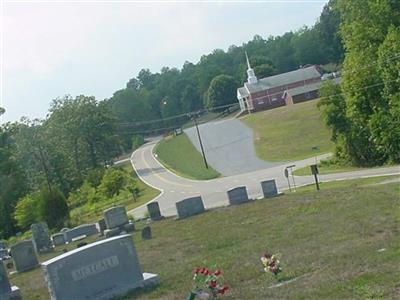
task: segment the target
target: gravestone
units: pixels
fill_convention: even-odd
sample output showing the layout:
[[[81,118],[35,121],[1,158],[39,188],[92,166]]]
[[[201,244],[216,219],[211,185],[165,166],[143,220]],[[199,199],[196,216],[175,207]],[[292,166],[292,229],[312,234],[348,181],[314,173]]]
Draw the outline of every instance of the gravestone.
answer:
[[[278,194],[278,193],[275,180],[273,179],[274,180],[269,180],[261,182],[262,189],[264,198],[268,198],[277,196]]]
[[[93,235],[98,234],[98,230],[97,229],[96,224],[83,224],[68,230],[67,230],[63,232],[65,240],[65,241],[69,243],[78,237],[85,236],[89,236]]]
[[[26,240],[15,244],[10,247],[10,252],[15,264],[15,268],[17,272],[22,272],[27,271],[34,268],[38,266],[38,261],[32,240]]]
[[[125,207],[121,206],[118,206],[105,210],[103,214],[105,222],[107,229],[104,230],[104,234],[107,238],[110,237],[115,236],[123,232],[129,233],[135,230],[135,225],[129,221],[126,211]]]
[[[0,249],[6,249],[7,247],[6,243],[2,241],[0,241]]]
[[[0,249],[0,259],[1,259],[5,258],[9,256],[8,250],[6,249]]]
[[[99,235],[102,236],[104,235],[104,230],[107,229],[106,224],[104,219],[100,219],[97,223],[97,227],[99,232]]]
[[[229,204],[234,205],[236,205],[248,202],[249,200],[247,190],[245,186],[243,186],[241,187],[233,188],[227,192],[229,200]]]
[[[49,233],[49,229],[46,223],[44,222],[40,222],[42,223],[36,223],[31,225],[32,236],[35,249],[37,253],[43,253],[48,252],[53,250],[53,249]]]
[[[110,299],[125,294],[130,291],[140,288],[149,287],[159,284],[159,279],[157,275],[142,272],[131,235],[123,235],[96,242],[68,252],[42,263],[42,267],[50,294],[52,300],[71,299]]]
[[[205,211],[204,205],[201,197],[199,195],[198,197],[194,197],[185,199],[181,201],[175,203],[175,204],[177,211],[178,219],[182,219],[185,218],[202,213]]]
[[[151,219],[151,220],[155,221],[159,220],[163,218],[161,214],[160,209],[158,202],[152,202],[148,204],[147,203],[147,208],[149,215]]]
[[[122,226],[129,222],[125,208],[125,207],[120,206],[116,206],[111,208],[104,211],[104,219],[108,230],[109,229],[110,229]]]
[[[21,294],[19,288],[15,286],[11,286],[11,285],[8,278],[7,272],[3,263],[0,260],[0,298],[1,300],[22,299]]]
[[[147,226],[142,229],[141,234],[142,240],[147,240],[152,239],[152,235],[151,228],[150,226]]]
[[[58,234],[53,234],[51,237],[52,241],[54,246],[57,246],[64,245],[66,241],[65,240],[64,234],[62,233],[56,233]]]

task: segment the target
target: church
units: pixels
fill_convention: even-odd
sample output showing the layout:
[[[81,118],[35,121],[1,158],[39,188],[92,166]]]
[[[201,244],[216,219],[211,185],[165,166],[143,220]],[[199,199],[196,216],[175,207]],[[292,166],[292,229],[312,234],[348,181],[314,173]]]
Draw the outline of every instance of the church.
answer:
[[[250,65],[248,57],[246,52],[247,67],[247,82],[244,83],[244,86],[237,89],[237,97],[240,107],[242,113],[264,110],[297,103],[318,98],[318,91],[323,82],[321,78],[321,72],[319,68],[314,65],[302,68],[292,71],[260,79],[258,79]]]

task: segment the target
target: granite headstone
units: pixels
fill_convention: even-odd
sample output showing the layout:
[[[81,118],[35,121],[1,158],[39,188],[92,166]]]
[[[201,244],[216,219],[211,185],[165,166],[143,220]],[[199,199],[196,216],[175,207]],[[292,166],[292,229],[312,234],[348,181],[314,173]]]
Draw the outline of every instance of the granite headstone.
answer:
[[[19,288],[15,286],[11,286],[11,285],[9,281],[6,269],[2,261],[0,261],[0,299],[2,300],[21,299],[21,296]]]
[[[230,190],[227,192],[229,201],[229,204],[234,205],[236,205],[248,202],[249,200],[247,190],[245,186],[241,186],[241,187],[234,188]]]
[[[146,226],[142,229],[141,234],[142,240],[147,240],[152,239],[152,235],[151,228],[150,226]]]
[[[43,253],[48,252],[53,250],[49,232],[49,228],[45,222],[40,222],[42,223],[36,223],[31,225],[32,237],[35,249],[37,253]]]
[[[100,219],[97,223],[97,227],[99,232],[99,235],[102,236],[104,235],[104,230],[107,229],[106,224],[104,219]]]
[[[38,266],[38,261],[32,240],[26,240],[17,243],[11,246],[10,249],[11,256],[14,260],[15,268],[17,272],[22,272],[27,271],[34,268]]]
[[[177,211],[178,219],[182,219],[185,218],[202,213],[205,211],[204,205],[201,197],[199,196],[197,197],[191,197],[175,203],[175,204]]]
[[[131,235],[122,235],[93,243],[68,252],[42,263],[42,267],[50,294],[52,300],[71,299],[110,299],[124,294],[134,289],[151,286],[159,284],[159,279],[157,275],[142,272]]]
[[[129,222],[125,207],[121,206],[117,206],[108,209],[104,211],[104,218],[107,228],[107,229],[111,229],[122,226],[128,223]]]
[[[262,189],[264,198],[268,198],[277,196],[278,194],[278,193],[275,180],[273,179],[271,180],[269,180],[261,182]]]
[[[56,233],[51,236],[52,241],[54,246],[57,246],[64,245],[66,241],[65,242],[65,238],[64,233]]]
[[[78,237],[85,236],[89,236],[93,235],[98,234],[98,230],[97,229],[96,224],[83,224],[63,232],[65,240],[65,241],[69,243],[73,240]]]
[[[151,219],[151,220],[156,221],[162,219],[162,214],[161,216],[160,208],[158,202],[152,202],[148,204],[147,203],[147,208],[149,215]]]

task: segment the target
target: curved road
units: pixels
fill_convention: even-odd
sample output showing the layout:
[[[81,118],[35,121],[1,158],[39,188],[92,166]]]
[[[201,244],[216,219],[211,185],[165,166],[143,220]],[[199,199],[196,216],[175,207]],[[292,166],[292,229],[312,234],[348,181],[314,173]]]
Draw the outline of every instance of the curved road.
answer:
[[[275,179],[279,192],[288,189],[287,180],[284,176],[284,167],[295,164],[298,169],[315,163],[315,157],[299,161],[291,162],[278,166],[242,174],[205,181],[197,181],[179,177],[163,167],[153,155],[153,149],[158,140],[155,140],[144,145],[135,151],[131,157],[131,162],[133,167],[142,181],[156,189],[161,191],[160,195],[151,201],[158,201],[160,206],[161,212],[164,216],[172,216],[176,215],[175,202],[191,197],[197,196],[201,196],[206,209],[216,207],[228,205],[227,190],[240,186],[246,186],[250,198],[254,199],[263,197],[260,182],[266,180]],[[323,175],[319,175],[320,182],[388,175],[400,174],[400,166],[395,166],[386,168],[372,169],[342,173]],[[314,182],[313,176],[295,176],[296,185],[299,186],[309,184]],[[128,212],[137,218],[142,218],[147,211],[146,205],[143,205]],[[317,157],[320,159],[326,158],[330,155],[328,154]]]

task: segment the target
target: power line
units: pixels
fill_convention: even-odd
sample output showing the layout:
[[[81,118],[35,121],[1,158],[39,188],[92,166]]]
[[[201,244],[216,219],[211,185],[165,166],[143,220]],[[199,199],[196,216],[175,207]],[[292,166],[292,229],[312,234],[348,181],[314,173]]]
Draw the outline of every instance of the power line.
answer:
[[[231,107],[239,104],[237,103],[232,104],[224,105],[207,109],[203,109],[195,111],[179,114],[164,118],[160,118],[147,121],[130,122],[120,123],[119,126],[124,127],[128,127],[144,125],[156,123],[176,119],[182,117],[188,117],[192,114],[197,114],[216,110]],[[367,68],[377,65],[377,62],[365,65],[362,67],[352,69],[340,72],[342,75],[346,74],[350,74],[361,71]],[[384,60],[384,62],[388,62],[400,58],[400,53],[395,53],[394,55]],[[267,95],[271,97],[282,94],[282,91]],[[305,84],[302,86],[306,86]]]
[[[148,133],[164,131],[171,130],[176,128],[176,126],[172,126],[174,127],[166,127],[143,131],[125,132],[127,134],[135,134]],[[362,87],[358,89],[353,90],[353,92],[358,91],[366,90],[372,88],[384,85],[384,84],[393,82],[398,81],[395,79],[385,82],[376,83]],[[336,96],[341,96],[345,94],[344,92],[340,92],[335,94],[323,97],[318,98],[319,100],[328,99],[332,98]],[[222,147],[229,144],[235,143],[248,138],[249,137],[245,137],[245,138],[235,140],[235,141],[225,144],[220,145],[216,147],[207,150],[214,150]],[[202,123],[206,123],[208,122],[204,122]]]

